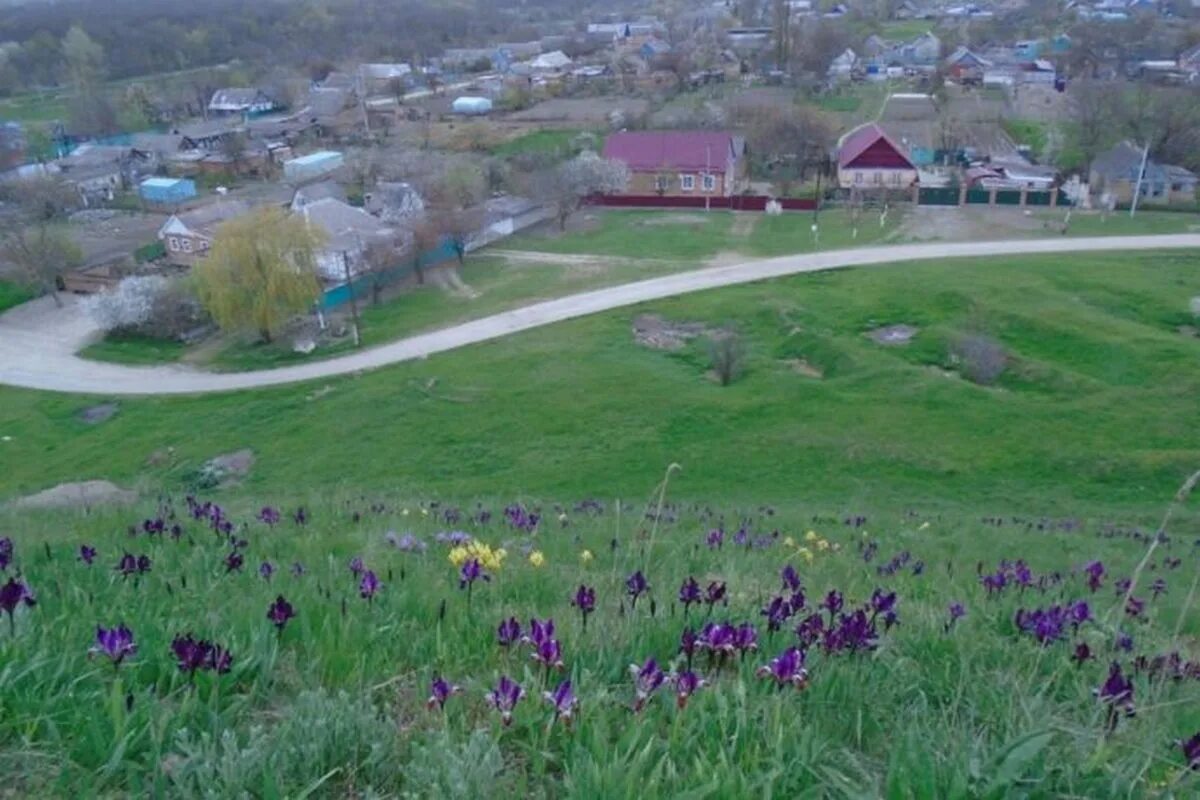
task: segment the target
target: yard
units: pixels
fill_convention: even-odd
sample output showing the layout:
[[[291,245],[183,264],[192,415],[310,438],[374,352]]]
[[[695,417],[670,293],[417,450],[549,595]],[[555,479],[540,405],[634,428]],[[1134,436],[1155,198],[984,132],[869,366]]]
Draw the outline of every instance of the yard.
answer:
[[[580,143],[590,142],[589,147],[599,153],[604,147],[604,134],[582,129],[542,129],[528,132],[494,146],[491,151],[494,156],[510,158],[516,156],[535,154],[545,154],[561,160],[577,154],[581,150]]]
[[[32,297],[31,293],[16,284],[6,281],[0,281],[0,312],[24,302]]]

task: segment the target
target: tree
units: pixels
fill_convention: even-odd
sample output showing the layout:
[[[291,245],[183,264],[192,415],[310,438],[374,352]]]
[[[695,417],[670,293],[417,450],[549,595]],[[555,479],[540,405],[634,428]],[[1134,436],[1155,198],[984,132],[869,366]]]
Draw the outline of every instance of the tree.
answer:
[[[480,203],[486,192],[486,179],[481,170],[472,163],[460,162],[446,169],[440,181],[436,183],[431,193],[436,204],[453,209],[461,209]]]
[[[72,128],[76,132],[88,134],[109,133],[117,128],[116,112],[101,88],[105,75],[103,50],[79,25],[73,25],[67,32],[62,41],[62,51],[73,92],[69,107]]]
[[[785,194],[794,179],[805,180],[809,164],[822,163],[834,140],[834,127],[822,112],[809,106],[751,102],[733,106],[732,114],[747,131],[747,141],[750,152],[776,176]]]
[[[82,261],[82,252],[65,231],[62,224],[67,214],[78,205],[79,196],[71,187],[60,180],[46,178],[38,180],[7,184],[0,199],[15,203],[20,213],[9,215],[0,229],[0,260],[12,264],[22,284],[36,291],[51,295],[58,306],[63,305],[57,294],[58,281],[65,272],[78,266]]]
[[[315,252],[321,244],[319,235],[298,218],[285,216],[281,209],[266,207],[224,223],[217,230],[212,250],[192,271],[200,302],[224,331],[256,331],[263,342],[270,342],[281,325],[308,308],[320,294]]]
[[[222,139],[220,145],[222,154],[230,159],[232,171],[236,174],[240,173],[242,163],[248,148],[248,138],[243,132],[238,131]]]
[[[1088,176],[1092,162],[1101,151],[1112,142],[1116,126],[1116,112],[1111,84],[1088,78],[1072,83],[1068,97],[1073,125],[1068,130],[1071,145],[1080,154],[1082,175]]]
[[[599,194],[610,194],[624,191],[629,184],[630,174],[628,167],[623,162],[604,159],[593,152],[588,151],[561,164],[552,174],[552,179],[543,196],[552,202],[561,230],[565,230],[567,220],[588,197]]]

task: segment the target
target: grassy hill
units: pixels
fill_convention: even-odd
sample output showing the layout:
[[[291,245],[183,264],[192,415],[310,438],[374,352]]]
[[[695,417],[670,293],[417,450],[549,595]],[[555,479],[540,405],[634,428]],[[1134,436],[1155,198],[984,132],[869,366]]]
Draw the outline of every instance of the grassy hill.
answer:
[[[1200,462],[1195,412],[1200,341],[1184,331],[1200,258],[1190,253],[954,261],[808,275],[690,296],[577,321],[362,376],[266,391],[190,398],[123,399],[114,418],[88,426],[78,412],[102,400],[0,389],[0,497],[27,493],[64,480],[104,477],[146,489],[145,502],[124,510],[0,512],[0,578],[13,613],[0,613],[0,756],[9,790],[20,796],[788,797],[1192,796],[1200,778],[1179,743],[1200,734],[1195,500],[1179,508],[1165,538],[1152,535],[1168,499]],[[630,328],[641,314],[739,332],[747,347],[746,375],[726,388],[713,381],[701,338],[671,352],[639,345]],[[948,351],[964,332],[992,335],[1008,350],[1008,368],[992,387],[966,381]],[[200,488],[196,470],[208,457],[248,446],[259,459],[241,486]],[[553,645],[505,644],[498,627],[509,618],[528,636],[532,618],[554,621]],[[488,696],[506,677],[522,688],[508,724]],[[867,334],[897,323],[918,329],[909,345],[884,347]],[[136,650],[122,651],[105,632],[125,625]],[[426,705],[438,677],[461,690]],[[545,700],[568,680],[576,705]],[[803,674],[780,661],[803,653]],[[472,557],[487,575],[470,582]]]

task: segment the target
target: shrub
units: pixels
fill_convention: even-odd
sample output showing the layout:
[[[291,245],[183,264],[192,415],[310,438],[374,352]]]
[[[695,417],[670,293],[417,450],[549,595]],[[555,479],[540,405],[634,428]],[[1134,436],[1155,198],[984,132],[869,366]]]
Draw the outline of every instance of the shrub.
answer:
[[[962,374],[969,380],[979,385],[988,386],[993,384],[1006,369],[1008,359],[1007,354],[1002,344],[992,337],[979,333],[971,333],[960,337],[953,345],[951,355],[952,362],[957,364]]]
[[[709,352],[711,369],[722,386],[728,386],[742,374],[745,360],[745,348],[740,335],[733,331],[728,331],[709,336]]]
[[[134,276],[123,279],[114,289],[88,297],[81,304],[84,311],[107,333],[134,333],[161,338],[176,338],[205,321],[205,315],[183,281],[156,276]]]

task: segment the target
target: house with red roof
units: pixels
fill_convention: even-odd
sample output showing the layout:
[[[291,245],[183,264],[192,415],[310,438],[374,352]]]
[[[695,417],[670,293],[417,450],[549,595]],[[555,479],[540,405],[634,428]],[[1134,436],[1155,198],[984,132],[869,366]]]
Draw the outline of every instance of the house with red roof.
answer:
[[[632,177],[624,193],[631,196],[730,196],[738,189],[746,174],[745,143],[742,137],[726,132],[698,131],[639,131],[614,133],[607,136],[602,157],[626,163]]]
[[[870,122],[853,129],[843,136],[838,144],[838,181],[841,188],[867,190],[902,190],[909,189],[918,182],[918,169],[903,147],[894,141],[878,124]]]

